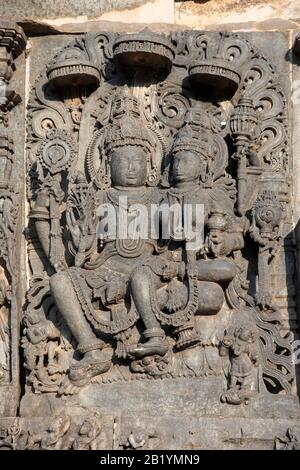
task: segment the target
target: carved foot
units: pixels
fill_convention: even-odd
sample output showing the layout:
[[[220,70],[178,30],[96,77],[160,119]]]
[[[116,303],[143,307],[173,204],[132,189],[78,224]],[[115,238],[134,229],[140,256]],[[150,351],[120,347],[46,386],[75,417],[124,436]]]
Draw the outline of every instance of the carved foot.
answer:
[[[142,374],[146,374],[150,376],[162,376],[170,372],[172,368],[173,364],[173,355],[171,350],[169,349],[167,353],[163,357],[159,355],[153,355],[134,360],[131,362],[130,367],[132,372]]]
[[[250,400],[250,399],[253,395],[254,394],[250,392],[252,391],[246,391],[233,389],[229,389],[228,391],[221,395],[221,402],[226,403],[226,402],[230,404],[237,405],[244,403],[245,405],[249,404]]]
[[[135,358],[142,358],[142,357],[155,355],[164,356],[167,352],[169,348],[168,342],[162,338],[154,337],[156,338],[151,338],[145,343],[140,343],[133,347],[129,351],[129,356],[133,356]]]
[[[74,364],[70,367],[69,376],[70,382],[76,386],[81,387],[88,384],[92,378],[96,376],[104,373],[109,370],[111,365],[112,351],[111,349],[107,349],[103,350],[97,350],[91,351],[85,354],[84,358],[80,361]]]

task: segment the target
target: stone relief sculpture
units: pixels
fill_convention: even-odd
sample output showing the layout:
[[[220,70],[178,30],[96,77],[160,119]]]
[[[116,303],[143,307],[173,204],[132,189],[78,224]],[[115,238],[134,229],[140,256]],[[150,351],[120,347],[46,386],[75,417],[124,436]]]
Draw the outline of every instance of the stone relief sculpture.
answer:
[[[7,380],[9,372],[10,364],[10,355],[9,332],[9,327],[8,312],[6,304],[7,304],[7,295],[9,296],[7,289],[3,281],[2,280],[1,287],[1,304],[0,331],[1,342],[0,351],[1,351],[0,358],[1,356],[0,365],[0,376],[2,381]]]
[[[5,413],[13,414],[17,411],[19,388],[19,364],[18,352],[15,346],[19,340],[20,312],[21,300],[18,296],[20,279],[16,268],[20,251],[20,227],[21,213],[20,180],[17,169],[17,153],[15,147],[12,129],[12,111],[21,101],[19,94],[12,88],[10,83],[16,67],[14,61],[24,50],[26,43],[26,38],[21,28],[9,22],[1,21],[0,30],[0,158],[0,403],[0,414]]]
[[[5,436],[0,442],[0,449],[11,450],[104,450],[108,444],[106,437],[101,424],[102,417],[96,412],[89,412],[82,421],[77,419],[73,420],[67,415],[61,415],[53,417],[45,426],[39,426],[39,423],[29,430],[23,430],[20,425],[17,418],[9,428],[5,430]]]
[[[287,429],[286,434],[284,437],[276,437],[275,440],[275,449],[278,450],[299,450],[299,440],[298,436],[299,434],[299,430],[297,429],[289,429],[291,428]]]
[[[131,424],[120,430],[118,443],[111,444],[101,418],[109,406],[105,393],[118,394],[121,382],[133,398],[141,384],[174,386],[190,379],[196,387],[212,389],[219,407],[244,406],[271,397],[284,396],[292,400],[296,386],[292,352],[293,329],[285,324],[277,301],[274,275],[289,221],[289,142],[286,98],[278,76],[269,60],[242,34],[193,31],[156,34],[147,29],[137,34],[89,33],[70,42],[41,71],[31,91],[28,103],[27,136],[27,193],[29,212],[26,232],[30,278],[22,330],[23,365],[26,372],[25,392],[21,402],[22,413],[28,417],[38,402],[39,409],[53,409],[60,418],[30,427],[27,422],[2,432],[0,447],[29,449],[102,449],[108,446],[125,449],[158,448],[163,440],[159,425],[142,429]],[[8,376],[10,368],[9,316],[14,268],[12,240],[16,224],[18,207],[13,193],[0,189],[0,258],[4,260],[0,285],[0,383]],[[124,227],[136,230],[138,223],[141,237],[123,236]],[[85,407],[79,421],[71,419],[73,407]],[[101,409],[92,412],[96,401]]]
[[[169,37],[156,35],[146,30],[136,36],[88,35],[60,53],[48,67],[47,74],[39,79],[30,103],[32,117],[30,151],[34,160],[31,168],[34,205],[31,214],[41,246],[49,261],[49,293],[69,332],[68,342],[76,345],[76,356],[60,371],[72,385],[83,387],[94,377],[108,374],[113,376],[119,360],[126,360],[132,372],[151,376],[175,376],[187,367],[190,374],[220,373],[221,365],[208,371],[198,363],[195,370],[181,358],[181,350],[193,348],[193,364],[200,348],[199,363],[207,348],[199,326],[208,316],[217,333],[211,343],[210,354],[219,355],[218,347],[224,333],[217,317],[227,315],[227,324],[234,310],[243,324],[250,317],[258,337],[277,339],[276,347],[262,346],[256,361],[262,364],[263,376],[276,381],[276,387],[289,391],[291,376],[289,339],[280,337],[280,324],[274,325],[276,310],[272,305],[272,293],[267,284],[270,257],[275,256],[283,210],[283,202],[276,208],[276,196],[263,181],[267,171],[284,174],[287,166],[284,116],[285,100],[271,66],[247,41],[237,35],[176,35]],[[172,240],[111,240],[96,232],[98,205],[110,203],[118,213],[121,197],[128,198],[128,209],[137,202],[148,208],[157,203],[158,211],[165,205],[204,204],[205,243],[199,251],[186,249],[187,242]],[[259,290],[254,298],[246,295],[240,260],[247,232],[260,247],[258,256]],[[34,329],[43,340],[48,355],[60,354],[54,326],[46,326],[44,318]],[[94,131],[86,148],[82,150],[80,139],[81,128],[87,128],[85,121],[94,122]],[[227,170],[231,158],[226,135],[231,135],[236,151],[231,157],[236,169],[236,182]],[[49,93],[59,93],[63,100],[49,103],[45,94],[39,94],[44,82],[48,84]],[[96,88],[91,102],[87,96],[78,109],[76,102],[84,87],[87,94]],[[226,116],[219,101],[232,98],[231,115]],[[150,82],[146,75],[149,58],[155,74]],[[180,92],[181,81],[188,72],[190,83]],[[264,112],[264,99],[272,100],[274,108]],[[248,181],[258,177],[261,185],[254,189]],[[275,349],[279,347],[287,351],[277,360]],[[24,351],[27,357],[33,340],[29,338]],[[267,320],[266,309],[273,311],[271,323]],[[274,224],[269,218],[268,208],[274,211]],[[74,98],[69,99],[71,78]],[[80,116],[80,109],[87,110],[83,121]],[[60,226],[65,217],[64,238]],[[31,322],[31,301],[28,306],[28,317]]]
[[[236,315],[241,323],[251,320],[256,336],[264,339],[255,361],[261,364],[262,374],[266,381],[271,376],[277,387],[290,390],[291,372],[289,339],[280,337],[280,325],[272,323],[277,311],[272,306],[272,292],[268,285],[268,260],[275,255],[284,207],[264,182],[264,174],[269,171],[285,173],[287,164],[285,139],[284,98],[271,66],[247,41],[237,35],[203,34],[160,36],[146,30],[137,35],[120,36],[88,35],[60,52],[38,81],[30,103],[31,115],[29,151],[33,161],[31,166],[33,206],[30,217],[44,253],[49,261],[44,266],[50,276],[45,299],[51,297],[68,331],[68,343],[74,346],[77,354],[60,371],[61,384],[54,382],[61,393],[71,388],[66,383],[79,387],[86,386],[93,377],[114,377],[120,361],[126,361],[133,374],[145,374],[151,377],[184,374],[221,374],[222,362],[218,348],[224,334],[224,323],[230,325]],[[96,230],[99,225],[98,206],[110,203],[117,213],[123,210],[119,205],[123,196],[128,200],[128,213],[132,204],[138,203],[149,209],[155,203],[159,211],[174,204],[203,204],[205,244],[199,249],[188,249],[188,240],[165,239],[113,240]],[[62,352],[57,327],[45,318],[34,326],[35,340],[27,327],[25,355],[32,354],[32,342],[41,339],[51,365]],[[246,293],[241,262],[247,232],[260,247],[258,257],[259,291],[252,298]],[[87,129],[86,121],[95,127],[84,150],[80,139],[81,129]],[[215,332],[211,343],[202,336],[202,323],[208,321]],[[236,179],[228,171],[231,151],[226,140],[229,135],[236,150],[231,156]],[[195,348],[191,367],[187,354],[182,360],[181,350]],[[59,91],[62,101],[47,101],[47,90],[52,93]],[[146,73],[151,54],[154,74],[150,82]],[[227,117],[221,103],[232,98],[231,110]],[[274,223],[264,215],[266,203],[274,216]],[[274,108],[264,112],[264,98],[272,101]],[[33,322],[31,311],[34,295],[28,306],[27,323]],[[264,342],[276,334],[275,345],[269,348]],[[255,189],[248,181],[258,176],[260,183]],[[205,354],[207,363],[214,362],[214,368],[202,367]],[[276,348],[284,348],[285,352],[277,361]],[[80,106],[76,104],[84,89],[86,95]],[[190,82],[180,91],[185,74]],[[72,76],[73,97],[70,101],[69,85]],[[268,322],[266,312],[272,310],[272,322]],[[236,350],[233,342],[229,349]],[[231,373],[231,385],[235,376]]]

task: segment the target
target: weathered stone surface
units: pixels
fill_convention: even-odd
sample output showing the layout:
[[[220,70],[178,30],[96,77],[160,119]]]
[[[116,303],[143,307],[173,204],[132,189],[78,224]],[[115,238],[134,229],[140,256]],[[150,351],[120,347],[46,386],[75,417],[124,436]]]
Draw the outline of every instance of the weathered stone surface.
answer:
[[[139,2],[133,2],[130,8],[125,3],[123,9],[110,11],[109,5],[105,3],[107,10],[104,9],[101,14],[97,14],[97,9],[93,10],[94,14],[90,16],[87,14],[79,16],[73,11],[71,15],[64,15],[64,10],[59,8],[56,18],[34,15],[28,13],[21,15],[14,15],[14,20],[18,22],[29,36],[36,36],[49,34],[68,33],[77,33],[96,32],[102,30],[114,32],[122,31],[131,32],[135,32],[139,31],[150,24],[153,31],[163,32],[167,31],[180,29],[174,22],[174,5],[173,0],[152,0],[154,1],[144,2],[139,6]]]
[[[0,410],[0,416],[13,416],[17,412],[20,396],[20,359],[19,355],[20,335],[20,325],[22,318],[22,304],[24,297],[24,285],[26,281],[25,276],[22,280],[22,271],[24,274],[25,244],[22,235],[22,226],[24,226],[24,200],[23,196],[25,187],[24,158],[25,132],[25,110],[19,105],[24,96],[25,68],[24,56],[21,56],[26,44],[26,38],[21,28],[9,21],[0,21],[0,151],[1,159],[0,182],[0,262],[1,266],[0,271]]]
[[[18,418],[0,419],[0,427],[14,432],[13,436],[8,433],[4,434],[0,449],[35,450],[35,449],[50,450],[70,449],[75,450],[156,450],[160,449],[179,450],[250,450],[299,449],[300,430],[299,421],[291,419],[258,419],[240,418],[236,419],[228,418],[215,418],[197,417],[193,415],[184,417],[180,416],[165,415],[161,418],[148,415],[136,417],[131,414],[127,414],[115,416],[101,415],[95,410],[91,410],[89,416],[80,409],[70,416],[62,414],[51,418]]]
[[[116,33],[123,31],[130,33],[138,32],[147,27],[149,27],[149,22],[142,23],[130,22],[129,23],[122,21],[122,18],[118,18],[118,21],[93,20],[87,21],[80,21],[75,23],[71,21],[67,23],[57,24],[51,24],[44,22],[39,22],[38,20],[22,19],[18,22],[22,27],[28,36],[39,36],[59,34],[82,34],[88,32],[93,32],[95,33],[101,31]],[[182,26],[174,23],[156,23],[151,22],[151,30],[155,32],[164,33],[167,31],[178,31],[182,30]],[[185,29],[189,29],[188,25]]]
[[[280,0],[271,0],[267,1],[261,0],[226,0],[222,1],[218,0],[208,0],[203,2],[191,1],[175,1],[175,22],[179,24],[186,25],[196,28],[212,28],[212,26],[223,25],[234,30],[239,29],[238,25],[243,26],[243,29],[291,29],[291,27],[300,17],[300,9],[299,2],[292,0],[284,3]]]
[[[200,380],[193,378],[178,378],[171,381],[162,379],[149,381],[144,379],[138,380],[138,386],[133,387],[132,383],[123,381],[116,383],[110,383],[102,384],[100,394],[98,384],[92,384],[80,390],[78,395],[70,396],[67,401],[51,394],[42,394],[38,396],[29,393],[22,400],[20,413],[24,417],[29,418],[33,415],[37,417],[57,415],[63,411],[70,413],[81,406],[93,409],[100,409],[111,415],[130,414],[160,416],[169,414],[183,418],[186,414],[214,418],[241,418],[258,419],[263,418],[274,419],[289,419],[300,420],[300,414],[297,397],[275,396],[272,400],[263,388],[260,396],[252,399],[250,403],[239,406],[229,406],[221,402],[214,390],[224,388],[224,381],[220,377],[208,377],[204,377]],[[135,393],[131,393],[134,387]]]
[[[35,18],[45,18],[72,17],[81,16],[94,17],[99,16],[106,12],[113,10],[121,10],[135,8],[145,3],[144,0],[59,0],[49,0],[45,2],[42,0],[26,0],[26,6],[24,9],[24,0],[8,0],[0,5],[0,15],[6,17],[21,17],[25,16]],[[152,0],[148,0],[150,4]]]
[[[31,36],[46,34],[56,34],[57,32],[68,33],[77,33],[104,30],[117,32],[121,30],[129,32],[133,31],[137,31],[143,27],[143,24],[161,24],[160,29],[162,31],[170,30],[170,26],[165,25],[174,25],[174,4],[173,0],[150,0],[145,2],[129,0],[126,2],[96,2],[97,5],[81,0],[74,0],[74,7],[68,2],[48,2],[46,6],[43,1],[41,9],[35,2],[25,13],[22,8],[16,9],[14,4],[13,9],[5,8],[5,17],[11,18],[23,27],[25,32]]]
[[[26,39],[20,28],[5,20],[0,28],[0,449],[23,449],[297,449],[300,441],[299,371],[298,362],[299,316],[297,302],[299,252],[298,123],[298,79],[299,59],[291,31],[274,31],[285,26],[292,31],[298,22],[291,18],[292,2],[280,23],[276,18],[277,1],[272,2],[273,11],[253,22],[243,1],[233,16],[226,1],[204,30],[186,29],[172,21],[174,3],[159,0],[119,12],[106,11],[96,21],[96,10],[81,17],[52,16],[54,3],[45,4],[40,16],[20,21],[30,37],[25,53]],[[215,0],[193,7],[198,20]],[[233,20],[251,31],[232,32]],[[214,21],[224,21],[224,31],[218,32]],[[189,12],[191,1],[175,6]],[[251,11],[264,7],[256,0]],[[143,15],[152,28],[144,28]],[[155,12],[162,23],[153,23]]]

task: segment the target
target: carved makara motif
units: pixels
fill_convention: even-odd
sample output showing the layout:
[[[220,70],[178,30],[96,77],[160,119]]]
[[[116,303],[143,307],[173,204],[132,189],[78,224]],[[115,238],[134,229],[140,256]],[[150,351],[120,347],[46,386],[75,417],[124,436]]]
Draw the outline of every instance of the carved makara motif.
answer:
[[[244,403],[261,390],[257,382],[266,382],[269,391],[289,393],[293,377],[290,354],[290,337],[281,337],[281,323],[271,299],[270,264],[281,241],[280,229],[285,213],[281,203],[265,186],[266,172],[278,172],[285,179],[287,168],[287,147],[285,99],[272,65],[242,35],[190,32],[163,36],[144,31],[135,35],[89,34],[64,48],[38,78],[29,103],[28,144],[30,227],[39,253],[43,250],[43,273],[39,272],[31,253],[32,282],[28,297],[23,344],[28,383],[35,393],[72,393],[91,383],[117,381],[122,375],[126,380],[204,376],[223,376],[223,357],[232,364],[227,374],[228,390],[219,393],[225,403]],[[132,221],[136,212],[143,209],[147,215],[143,222],[148,224],[153,206],[159,230],[136,238],[121,237],[124,219]],[[245,253],[249,244],[249,235],[258,245],[258,290],[250,294],[246,273],[250,270]],[[84,425],[74,447],[81,448],[95,445]],[[200,212],[203,224],[202,231],[185,234],[189,223],[195,228]],[[163,210],[172,229],[167,237],[163,235]],[[133,436],[123,446],[139,447],[138,439]],[[235,315],[239,316],[241,327],[231,330]],[[175,223],[173,209],[179,206],[180,222]],[[191,216],[184,211],[191,207]]]

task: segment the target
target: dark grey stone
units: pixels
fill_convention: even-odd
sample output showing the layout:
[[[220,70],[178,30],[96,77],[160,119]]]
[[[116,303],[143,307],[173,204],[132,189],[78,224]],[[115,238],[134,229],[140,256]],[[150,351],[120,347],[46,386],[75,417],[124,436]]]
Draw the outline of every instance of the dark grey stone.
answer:
[[[284,33],[226,33],[195,31],[175,31],[163,34],[146,29],[132,34],[100,31],[74,37],[63,35],[31,38],[26,57],[22,52],[26,42],[21,30],[5,22],[0,29],[0,64],[0,148],[3,164],[0,168],[0,264],[0,448],[17,449],[233,449],[293,449],[298,447],[300,414],[293,346],[299,328],[296,307],[295,255],[290,177],[292,165],[291,140],[289,37]],[[99,210],[105,203],[118,217],[123,210],[132,218],[138,207],[147,213],[140,225],[146,228],[152,209],[167,211],[168,221],[172,226],[174,204],[184,213],[183,228],[191,221],[196,227],[200,207],[189,218],[185,208],[203,204],[204,243],[185,233],[180,239],[175,226],[163,237],[164,217],[159,218],[158,237],[148,231],[136,240],[106,232]],[[19,101],[27,99],[26,117]],[[21,340],[18,334],[23,311]],[[119,230],[122,221],[115,219]]]

